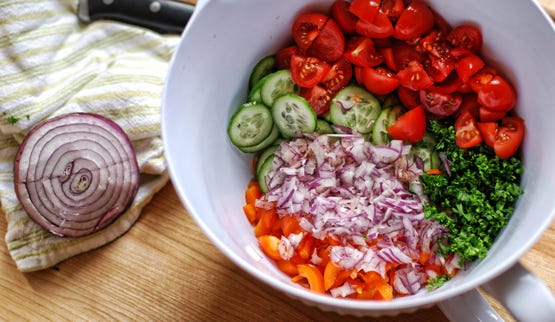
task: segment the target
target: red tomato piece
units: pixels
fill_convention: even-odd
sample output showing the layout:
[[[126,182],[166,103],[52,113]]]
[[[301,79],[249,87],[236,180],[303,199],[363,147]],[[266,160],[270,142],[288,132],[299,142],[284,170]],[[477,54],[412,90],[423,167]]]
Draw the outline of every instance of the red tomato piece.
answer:
[[[365,20],[361,19],[358,20],[355,26],[355,31],[359,34],[366,37],[373,38],[387,38],[393,35],[394,28],[389,18],[382,12],[378,12],[375,18],[371,23]]]
[[[523,118],[512,116],[514,117],[505,117],[501,120],[501,124],[498,128],[496,138],[494,145],[494,149],[495,153],[498,157],[506,159],[514,155],[519,148],[523,140],[525,130],[525,126]]]
[[[482,43],[482,34],[480,30],[477,26],[466,24],[462,24],[457,26],[451,31],[447,37],[452,46],[453,47],[466,49],[476,53],[481,49]]]
[[[463,83],[456,73],[451,73],[446,79],[441,82],[436,83],[430,87],[430,88],[439,93],[445,94],[449,94],[457,91],[463,93],[464,91],[465,90],[461,91],[464,85]]]
[[[332,97],[332,93],[328,90],[321,86],[317,85],[311,88],[301,88],[300,95],[305,98],[314,110],[317,115],[320,116],[324,115],[328,112],[330,108],[330,104]]]
[[[497,75],[496,71],[491,68],[484,67],[484,68],[471,77],[469,81],[470,87],[478,94],[477,99],[479,103],[492,111],[499,112],[506,112],[513,108],[516,102],[516,93],[511,84],[501,76]]]
[[[426,3],[420,0],[413,0],[403,11],[397,20],[393,36],[398,39],[403,40],[411,40],[423,35],[433,27],[434,23],[434,16],[431,10]]]
[[[376,66],[380,64],[384,61],[384,57],[380,53],[375,50],[374,42],[370,38],[364,37],[359,37],[355,36],[355,37],[350,38],[346,45],[346,49],[344,53],[344,58],[353,64],[359,66],[367,67],[371,67]]]
[[[327,62],[335,62],[342,56],[345,48],[345,39],[341,30],[337,24],[333,19],[329,19],[320,31],[319,35],[314,40],[308,49],[307,54]]]
[[[463,94],[461,103],[455,115],[457,117],[461,115],[466,112],[469,112],[476,120],[479,116],[479,111],[480,105],[477,101],[477,97],[475,93],[470,93],[468,94]],[[482,119],[479,120],[483,121]]]
[[[362,77],[362,72],[365,67],[359,66],[354,65],[353,67],[353,71],[355,78],[356,82],[359,84],[363,84]]]
[[[408,44],[404,42],[395,42],[392,46],[393,53],[394,57],[395,65],[396,68],[392,68],[392,70],[398,71],[406,68],[411,61],[416,61],[422,63],[426,57],[424,55],[416,50],[416,46]]]
[[[477,145],[482,142],[482,137],[476,125],[477,122],[470,112],[465,112],[460,115],[457,119],[455,123],[454,128],[456,135],[456,142],[457,146],[464,149],[472,147]]]
[[[429,54],[429,59],[424,61],[424,67],[427,73],[431,78],[435,82],[442,82],[446,80],[451,73],[456,67],[456,61],[452,56],[448,55],[444,57],[437,57]]]
[[[349,11],[350,3],[344,0],[336,0],[331,7],[331,16],[345,34],[350,34],[354,33],[356,24],[358,19],[354,14]]]
[[[276,59],[276,67],[279,69],[289,69],[290,67],[291,56],[294,54],[299,54],[301,53],[300,48],[296,45],[292,45],[279,50],[275,55]]]
[[[421,105],[406,112],[399,117],[391,126],[387,128],[387,132],[395,139],[406,141],[413,143],[420,141],[424,137],[426,130],[426,116],[424,110]]]
[[[384,61],[387,67],[392,70],[397,71],[397,68],[395,63],[395,59],[392,47],[386,47],[384,48],[378,49],[383,57],[384,57]]]
[[[349,10],[356,16],[360,19],[366,20],[368,22],[372,22],[375,18],[380,8],[380,0],[352,0]]]
[[[459,77],[463,83],[467,83],[469,81],[470,77],[477,73],[479,70],[485,66],[485,62],[477,55],[471,54],[462,58],[457,62],[456,66],[456,70]]]
[[[316,85],[326,76],[329,71],[331,67],[329,64],[314,57],[306,56],[296,54],[291,57],[290,69],[291,67],[291,75],[295,83],[302,87],[312,88]]]
[[[382,0],[380,5],[381,11],[382,12],[388,17],[392,19],[395,19],[399,17],[405,8],[405,6],[403,0]]]
[[[334,94],[347,85],[350,81],[353,75],[353,68],[351,64],[344,58],[340,58],[331,68],[325,77],[320,82],[324,88],[328,90]]]
[[[459,92],[455,92],[448,94],[439,93],[431,90],[420,90],[420,100],[425,110],[433,114],[438,116],[443,117],[451,115],[456,112],[460,105],[462,101],[462,96]]]
[[[480,121],[488,122],[491,121],[497,121],[502,119],[508,113],[504,112],[500,112],[492,111],[487,108],[480,106],[478,110],[478,113]]]
[[[415,91],[402,86],[398,86],[397,92],[399,99],[404,106],[408,109],[412,109],[420,105],[421,105],[420,96],[420,95],[419,91]]]
[[[400,70],[397,74],[401,85],[413,90],[418,90],[425,89],[433,85],[433,81],[426,72],[423,67],[419,62],[415,61],[411,61],[406,68]]]
[[[295,42],[303,51],[308,49],[319,35],[321,30],[329,19],[329,17],[323,14],[317,13],[307,13],[299,16],[295,21],[292,27],[292,36]]]
[[[494,144],[495,144],[498,126],[498,122],[477,122],[476,125],[483,139],[483,140],[489,147],[494,148]]]
[[[382,67],[372,68],[364,67],[361,72],[362,83],[364,87],[374,94],[379,95],[385,95],[390,93],[394,91],[399,85],[399,80],[397,79],[397,75],[386,68]]]

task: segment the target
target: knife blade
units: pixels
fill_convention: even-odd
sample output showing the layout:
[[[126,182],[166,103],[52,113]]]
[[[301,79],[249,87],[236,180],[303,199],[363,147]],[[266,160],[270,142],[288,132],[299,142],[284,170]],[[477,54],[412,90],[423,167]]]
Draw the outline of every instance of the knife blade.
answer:
[[[77,15],[82,22],[90,22],[103,19],[119,21],[148,28],[161,33],[170,34],[181,34],[194,10],[194,5],[186,2],[171,0],[78,0]]]

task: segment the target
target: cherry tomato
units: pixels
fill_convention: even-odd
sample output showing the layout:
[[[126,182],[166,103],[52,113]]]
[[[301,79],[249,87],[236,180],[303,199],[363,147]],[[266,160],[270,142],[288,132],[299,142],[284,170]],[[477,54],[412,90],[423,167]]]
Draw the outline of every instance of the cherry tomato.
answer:
[[[525,127],[523,118],[512,116],[514,117],[505,117],[501,120],[501,124],[498,128],[496,138],[494,145],[494,149],[495,153],[498,157],[506,159],[514,155],[520,146],[524,136]]]
[[[492,111],[487,108],[480,106],[478,110],[478,113],[480,121],[486,121],[484,122],[493,121],[497,121],[502,119],[508,113],[504,112],[498,112]]]
[[[435,82],[442,82],[448,78],[451,73],[456,67],[456,61],[452,56],[448,55],[444,57],[437,57],[433,55],[429,55],[429,59],[425,60],[423,64],[425,69],[427,73],[431,78]]]
[[[302,87],[312,88],[316,85],[326,76],[332,66],[314,57],[300,55],[295,53],[291,58],[290,69],[291,67],[291,75],[295,83]]]
[[[482,142],[482,137],[476,125],[477,122],[470,112],[465,112],[460,115],[457,119],[455,123],[454,128],[456,135],[456,142],[457,146],[464,149],[472,147],[477,145]]]
[[[385,95],[390,93],[394,91],[399,85],[399,80],[397,79],[397,75],[386,68],[382,67],[372,68],[366,67],[361,70],[362,85],[372,93],[379,95]]]
[[[451,115],[456,112],[460,105],[462,101],[462,96],[459,92],[455,92],[448,94],[444,94],[440,93],[430,90],[420,90],[420,100],[425,110],[433,114],[438,116],[443,117]]]
[[[345,39],[343,34],[336,22],[332,19],[329,19],[322,28],[318,36],[314,40],[307,50],[308,55],[318,58],[327,62],[336,62],[343,54],[345,46]]]
[[[459,48],[467,49],[475,53],[476,53],[481,49],[482,43],[482,35],[480,29],[473,25],[466,24],[462,24],[457,26],[451,31],[447,37],[452,46],[452,47]]]
[[[406,68],[400,70],[397,74],[401,85],[413,90],[418,90],[425,89],[433,85],[433,81],[426,72],[423,67],[419,62],[415,61],[411,61]]]
[[[434,26],[433,28],[437,30],[446,36],[447,35],[449,34],[452,29],[451,25],[445,20],[443,16],[441,16],[438,12],[431,8],[430,8],[433,14],[434,18]]]
[[[406,141],[413,143],[420,141],[424,137],[426,130],[426,116],[424,110],[421,105],[406,112],[399,117],[391,126],[387,128],[387,132],[395,139]]]
[[[301,88],[300,95],[305,98],[314,110],[317,115],[321,116],[325,114],[329,111],[330,107],[330,103],[332,98],[332,93],[328,90],[321,86],[317,85],[311,88]]]
[[[477,122],[476,125],[483,139],[483,140],[489,147],[494,148],[494,144],[495,144],[498,126],[498,122]]]
[[[376,51],[373,41],[369,38],[365,37],[356,37],[356,36],[349,39],[347,43],[346,48],[344,55],[345,59],[357,66],[370,67],[376,66],[383,62],[384,58],[380,53]]]
[[[399,17],[405,8],[405,6],[403,0],[382,0],[380,6],[381,10],[385,15],[391,19],[395,19]]]
[[[475,74],[482,68],[485,66],[485,62],[477,55],[471,54],[460,59],[456,64],[456,70],[458,75],[463,83],[467,83],[471,76]]]
[[[402,86],[398,86],[397,92],[399,99],[404,106],[408,109],[412,109],[420,105],[421,105],[420,96],[420,95],[419,91],[415,91]]]
[[[449,94],[454,92],[458,92],[463,93],[466,91],[463,88],[464,84],[463,83],[456,73],[451,73],[446,79],[441,82],[436,83],[430,87],[430,88],[439,93],[445,94]]]
[[[307,13],[301,15],[297,17],[292,27],[292,36],[295,42],[303,51],[307,50],[318,36],[321,30],[329,19],[326,15],[317,13]]]
[[[335,94],[349,83],[353,75],[353,68],[351,64],[344,58],[340,58],[331,68],[325,77],[320,82],[324,88]]]
[[[358,19],[354,14],[349,11],[350,3],[346,1],[342,0],[336,0],[331,7],[331,16],[335,21],[343,32],[343,33],[348,34],[352,34],[355,30],[355,26]]]
[[[380,0],[369,1],[371,0],[352,0],[349,10],[356,16],[360,19],[366,20],[368,22],[372,22],[375,18],[380,8]]]
[[[363,19],[359,19],[355,26],[355,31],[360,35],[372,38],[387,38],[393,35],[394,28],[389,18],[382,12],[378,12],[375,18],[371,23]]]
[[[406,68],[411,61],[424,62],[425,56],[421,53],[416,50],[416,46],[408,44],[404,42],[395,42],[392,46],[393,53],[395,60],[395,68],[391,69],[397,71]]]
[[[390,69],[396,71],[397,71],[397,68],[395,64],[395,60],[393,51],[392,47],[386,47],[379,49],[379,50],[381,54],[384,58],[385,65]]]
[[[470,93],[468,94],[463,94],[461,103],[455,115],[457,117],[461,115],[466,112],[469,112],[476,120],[479,116],[479,111],[480,105],[477,101],[477,97],[475,93]],[[482,119],[479,120],[483,121]]]
[[[296,45],[292,45],[279,50],[275,55],[276,57],[276,67],[279,69],[289,69],[290,67],[291,56],[294,54],[299,54],[301,53],[300,48]]]
[[[413,0],[403,11],[397,20],[393,36],[398,39],[403,40],[411,40],[421,36],[430,30],[434,24],[434,15],[426,3],[420,0]]]
[[[516,102],[516,94],[511,84],[501,76],[497,74],[495,70],[491,68],[484,67],[484,68],[471,77],[469,81],[470,87],[478,94],[477,99],[479,103],[492,111],[499,112],[507,112],[508,110],[512,109]]]

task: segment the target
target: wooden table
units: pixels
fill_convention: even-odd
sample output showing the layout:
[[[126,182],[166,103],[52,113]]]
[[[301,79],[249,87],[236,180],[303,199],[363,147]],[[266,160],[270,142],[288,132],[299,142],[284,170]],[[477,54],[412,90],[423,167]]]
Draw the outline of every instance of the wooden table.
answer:
[[[249,276],[230,261],[209,242],[181,204],[170,183],[150,203],[139,220],[125,236],[100,249],[77,256],[47,270],[25,274],[18,271],[7,251],[5,243],[0,244],[0,321],[33,320],[75,321],[79,320],[100,321],[116,320],[121,321],[275,321],[370,321],[366,319],[324,312],[284,296]],[[555,292],[555,224],[553,224],[538,243],[520,261],[542,279]],[[390,321],[446,321],[445,315],[436,307],[390,318]],[[513,319],[495,301],[490,299],[491,303],[508,322]],[[555,0],[541,0],[541,4],[550,12],[555,13]],[[0,235],[4,237],[6,230],[5,217],[0,215]]]

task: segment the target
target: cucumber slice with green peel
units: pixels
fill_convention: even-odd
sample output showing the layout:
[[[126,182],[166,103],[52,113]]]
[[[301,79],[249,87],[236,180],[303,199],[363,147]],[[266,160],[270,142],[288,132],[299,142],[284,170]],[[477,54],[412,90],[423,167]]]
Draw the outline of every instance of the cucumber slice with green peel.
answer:
[[[422,161],[423,165],[423,171],[427,171],[431,169],[439,169],[441,160],[440,162],[439,154],[434,150],[421,146],[413,146],[411,149],[410,154],[413,157],[418,157]]]
[[[326,120],[319,118],[318,117],[315,132],[318,134],[331,134],[335,133],[333,129],[330,124]]]
[[[266,159],[273,156],[275,152],[279,147],[279,145],[271,145],[263,150],[260,154],[257,161],[255,173],[258,174],[262,166]]]
[[[249,79],[249,88],[253,88],[257,82],[267,75],[274,71],[275,65],[276,60],[274,55],[264,56],[261,60],[259,60],[251,72]]]
[[[312,133],[316,130],[317,117],[316,113],[307,100],[302,97],[295,94],[286,94],[276,98],[271,108],[271,112],[274,122],[279,129],[283,137],[288,139],[293,137],[299,133]]]
[[[273,169],[273,162],[274,156],[273,154],[269,156],[271,157],[266,158],[260,168],[258,172],[257,170],[256,176],[260,189],[263,193],[267,193],[269,189],[268,190],[267,180],[269,174]]]
[[[398,106],[384,108],[381,112],[376,121],[372,130],[372,135],[371,140],[374,145],[387,145],[391,141],[391,137],[387,132],[387,128],[396,121],[398,117],[402,114],[402,110],[401,106],[397,105]]]
[[[274,124],[270,133],[264,140],[257,144],[252,146],[242,147],[237,147],[242,151],[248,153],[254,153],[259,152],[268,147],[274,144],[276,141],[280,136],[280,132],[276,125]]]
[[[336,125],[348,127],[361,134],[365,134],[371,132],[374,124],[381,111],[381,107],[378,99],[364,88],[354,85],[348,85],[337,93],[330,103],[330,115],[331,123]]]
[[[254,102],[252,103],[246,103],[240,106],[230,119],[227,131],[231,142],[238,147],[250,147],[258,145],[266,139],[272,131],[274,123],[273,121],[271,111],[263,104]]]
[[[268,106],[272,106],[276,98],[285,94],[298,94],[300,90],[299,86],[293,81],[290,70],[284,69],[270,74],[265,77],[261,89],[261,98],[263,103]]]

